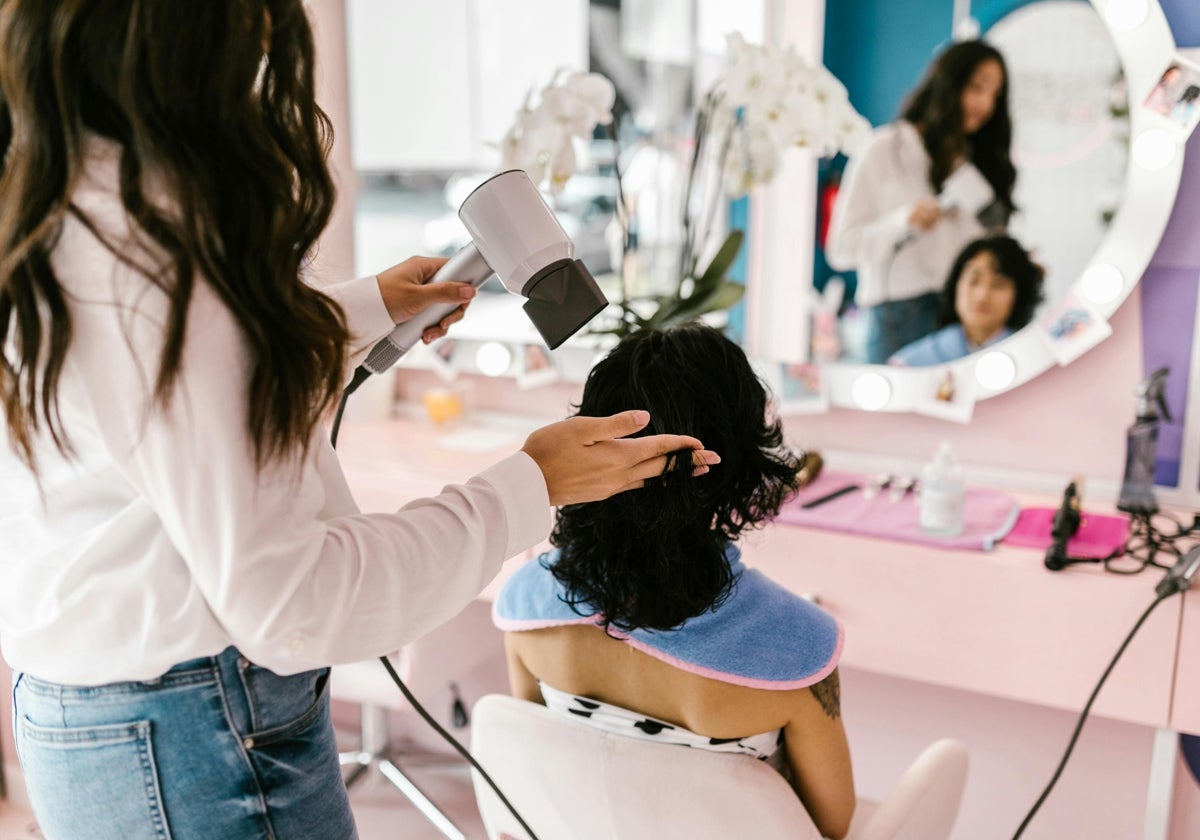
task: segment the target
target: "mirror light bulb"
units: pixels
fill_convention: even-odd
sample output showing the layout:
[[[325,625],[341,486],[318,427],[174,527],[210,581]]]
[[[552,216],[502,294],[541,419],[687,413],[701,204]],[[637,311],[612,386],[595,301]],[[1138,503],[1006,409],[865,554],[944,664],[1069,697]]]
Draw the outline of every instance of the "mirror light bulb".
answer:
[[[477,349],[475,360],[480,373],[490,377],[500,376],[508,371],[513,359],[513,354],[507,346],[498,342],[486,342]]]
[[[1151,128],[1142,132],[1135,138],[1132,148],[1132,156],[1136,163],[1144,169],[1154,171],[1164,168],[1173,160],[1177,150],[1177,142],[1173,136],[1163,129]]]
[[[1016,366],[1012,357],[1005,352],[997,351],[991,351],[981,356],[975,365],[975,373],[976,379],[981,386],[989,390],[1000,390],[1009,387],[1016,378]]]
[[[861,408],[868,411],[877,411],[886,406],[891,396],[891,387],[889,381],[883,375],[876,373],[866,373],[856,379],[852,386],[851,394],[854,401]]]
[[[1085,299],[1096,304],[1104,304],[1109,303],[1117,299],[1124,288],[1124,279],[1119,269],[1110,264],[1097,264],[1089,267],[1085,270],[1080,280],[1080,292]]]
[[[1108,0],[1104,14],[1107,21],[1112,28],[1119,31],[1127,31],[1135,28],[1144,22],[1149,12],[1149,0]]]

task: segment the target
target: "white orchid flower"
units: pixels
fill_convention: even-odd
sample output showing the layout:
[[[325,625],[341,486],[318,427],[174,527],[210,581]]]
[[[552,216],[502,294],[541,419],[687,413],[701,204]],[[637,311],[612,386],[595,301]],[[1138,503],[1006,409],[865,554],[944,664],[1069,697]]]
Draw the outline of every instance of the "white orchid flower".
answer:
[[[513,123],[499,144],[503,167],[524,169],[534,182],[540,184],[549,179],[548,190],[558,193],[576,170],[578,162],[573,143],[575,138],[589,138],[596,126],[612,123],[611,109],[615,100],[615,90],[611,82],[597,73],[572,73],[564,76],[560,71],[553,82],[539,92],[536,106],[531,107],[532,92],[517,112]]]
[[[551,194],[557,195],[561,192],[567,182],[577,169],[577,157],[575,152],[573,139],[570,135],[566,135],[554,150],[548,162],[549,183],[548,188]]]
[[[597,73],[575,73],[567,78],[564,86],[578,101],[586,106],[593,118],[595,124],[606,125],[612,123],[612,109],[615,102],[615,87],[609,79]]]
[[[862,149],[872,134],[872,126],[867,120],[851,108],[847,107],[842,110],[841,118],[835,128],[835,142],[838,149],[848,156],[852,157]]]
[[[779,83],[781,75],[778,67],[771,65],[761,47],[747,45],[739,33],[732,33],[727,39],[729,53],[724,74],[725,96],[730,106],[737,107],[756,101],[763,95],[765,90]]]

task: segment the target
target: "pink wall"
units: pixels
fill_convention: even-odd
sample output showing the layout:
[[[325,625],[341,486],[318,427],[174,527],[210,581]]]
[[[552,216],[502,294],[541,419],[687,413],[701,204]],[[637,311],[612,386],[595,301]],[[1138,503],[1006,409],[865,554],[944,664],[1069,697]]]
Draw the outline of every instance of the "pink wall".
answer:
[[[353,232],[356,182],[350,155],[350,145],[345,137],[349,132],[349,100],[346,67],[346,32],[343,0],[313,0],[309,3],[314,23],[318,61],[317,74],[318,100],[334,124],[335,140],[330,160],[331,168],[338,191],[338,200],[334,214],[321,241],[320,247],[312,268],[314,278],[324,282],[334,282],[352,278],[354,270],[354,241]]]

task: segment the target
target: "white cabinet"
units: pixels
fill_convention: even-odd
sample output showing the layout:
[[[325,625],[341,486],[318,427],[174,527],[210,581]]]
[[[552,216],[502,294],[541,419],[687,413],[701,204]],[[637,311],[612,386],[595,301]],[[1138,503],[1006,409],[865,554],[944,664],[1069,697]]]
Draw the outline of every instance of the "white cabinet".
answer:
[[[582,0],[440,0],[431,3],[412,0],[346,0],[352,159],[357,171],[450,170],[495,165],[495,145],[502,137],[530,88],[544,86],[559,68],[587,70],[587,3]]]

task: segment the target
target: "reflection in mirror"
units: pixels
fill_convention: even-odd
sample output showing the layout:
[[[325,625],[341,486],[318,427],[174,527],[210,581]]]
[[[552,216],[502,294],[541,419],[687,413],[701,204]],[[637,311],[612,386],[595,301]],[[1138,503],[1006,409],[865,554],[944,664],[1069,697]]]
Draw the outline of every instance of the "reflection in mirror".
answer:
[[[937,298],[941,313],[939,328],[902,346],[887,359],[889,364],[919,367],[953,362],[1005,339],[1031,322],[1036,308],[1043,300],[1044,268],[1032,260],[1028,251],[1014,238],[1004,235],[975,238],[960,251]]]
[[[1094,254],[1119,203],[1128,152],[1128,111],[1120,62],[1106,26],[1091,4],[1067,0],[1041,0],[1011,11],[982,34],[1000,61],[989,61],[988,46],[940,44],[934,52],[942,58],[922,80],[912,79],[908,102],[892,101],[890,111],[908,116],[879,129],[876,151],[850,163],[844,174],[837,164],[823,171],[818,220],[821,228],[814,284],[821,298],[814,313],[812,355],[818,361],[925,364],[947,362],[988,346],[1027,324],[1034,313],[1017,306],[1020,315],[984,335],[979,328],[963,330],[963,311],[956,310],[954,289],[964,290],[953,267],[965,261],[966,248],[989,231],[1006,229],[1045,271],[1045,298],[1048,304],[1061,299]],[[868,89],[873,68],[895,65],[890,56],[904,39],[865,37],[857,40],[851,57],[825,56],[832,70],[843,69],[853,102],[856,94],[879,99],[878,92]],[[1010,201],[1016,212],[1005,218],[1006,166],[1010,159],[1017,174]],[[895,353],[924,337],[924,352]],[[839,25],[848,10],[839,5],[828,25]],[[1027,291],[1023,277],[1007,277],[1013,290]],[[831,301],[837,301],[839,318],[827,318]],[[888,113],[877,101],[874,114]]]
[[[1103,133],[1121,151],[1123,175],[1119,192],[1102,189],[1103,177],[1088,185],[1083,207],[1062,209],[1064,215],[1087,213],[1091,225],[1097,205],[1115,209],[1102,211],[1100,233],[1092,251],[1078,250],[1083,267],[1067,268],[1069,255],[1048,259],[1024,215],[1024,206],[1013,216],[1009,232],[1016,238],[1028,237],[1036,259],[1051,264],[1047,298],[1031,324],[984,350],[944,364],[921,368],[863,364],[863,321],[855,305],[854,273],[836,274],[820,257],[812,275],[796,269],[797,262],[827,243],[827,228],[839,186],[832,166],[819,170],[815,164],[798,167],[753,200],[747,337],[765,375],[773,379],[784,414],[820,411],[827,407],[862,408],[855,386],[866,373],[881,375],[890,387],[887,402],[875,410],[920,413],[961,422],[969,421],[975,403],[1024,384],[1055,365],[1067,365],[1112,333],[1108,320],[1138,283],[1168,222],[1180,181],[1183,148],[1193,121],[1176,120],[1144,104],[1170,63],[1193,64],[1176,46],[1158,0],[1100,0],[1070,4],[1041,0],[975,0],[954,4],[955,25],[944,19],[948,4],[896,4],[881,0],[848,0],[836,3],[815,2],[812,14],[787,20],[774,36],[784,43],[806,43],[810,55],[821,55],[822,44],[811,40],[811,31],[825,20],[824,57],[827,67],[868,98],[854,104],[877,126],[894,119],[895,108],[949,31],[991,37],[1014,7],[1028,15],[1073,4],[1072,13],[1101,11],[1121,68],[1107,104],[1095,100],[1091,113],[1100,115],[1097,131],[1084,133],[1078,148],[1090,150]],[[884,64],[859,60],[889,46],[900,51]],[[1012,68],[1013,85],[1022,73],[1019,63]],[[1122,16],[1135,5],[1138,15]],[[1112,128],[1102,125],[1107,111]]]

